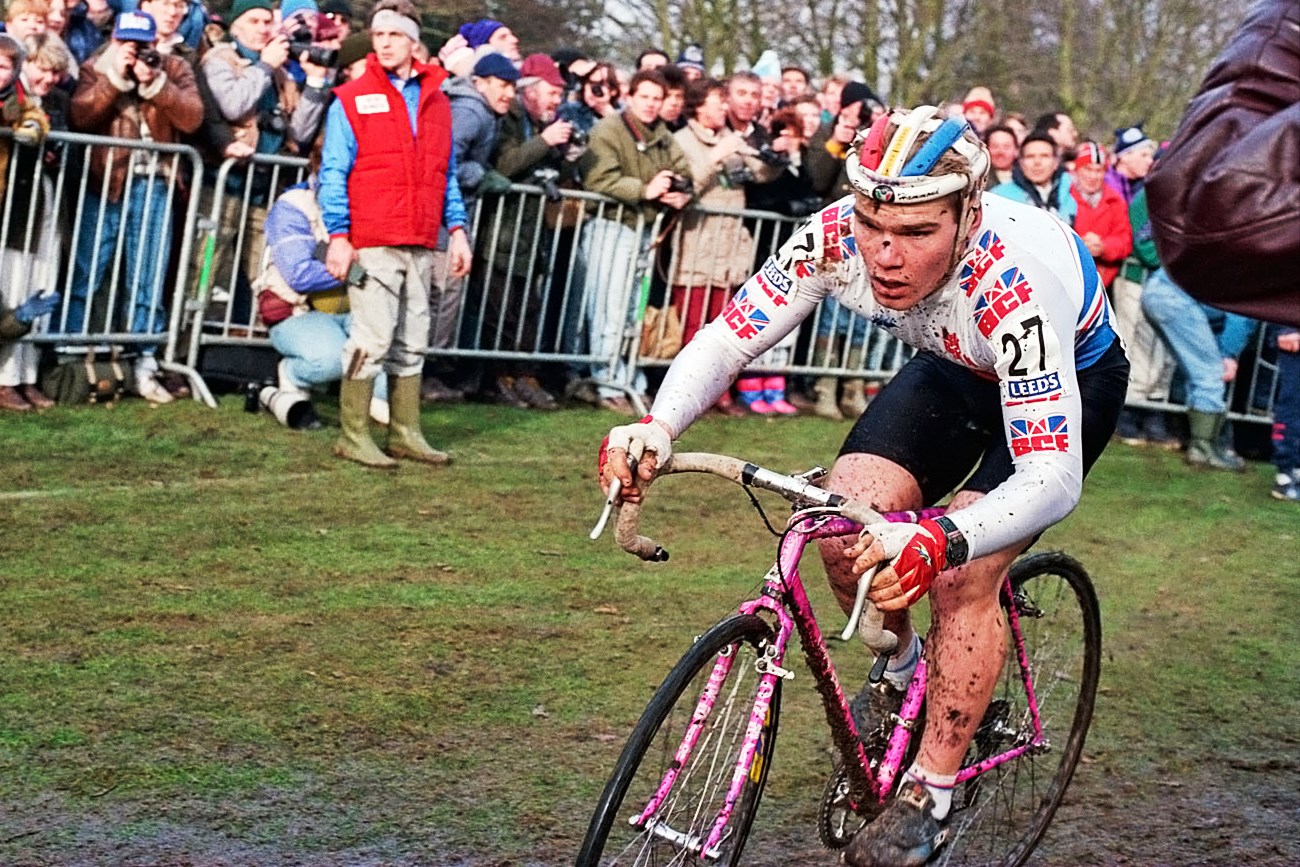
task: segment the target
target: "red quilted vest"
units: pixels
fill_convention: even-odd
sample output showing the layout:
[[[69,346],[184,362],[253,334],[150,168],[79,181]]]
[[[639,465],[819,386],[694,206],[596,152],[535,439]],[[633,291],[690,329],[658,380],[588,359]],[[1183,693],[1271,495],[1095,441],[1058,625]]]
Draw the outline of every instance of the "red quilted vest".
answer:
[[[367,57],[365,74],[333,90],[348,118],[357,142],[357,155],[347,182],[351,223],[348,235],[354,248],[409,245],[435,248],[442,218],[451,146],[451,117],[449,100],[439,88],[447,73],[440,67],[416,63],[413,70],[421,82],[416,121],[418,133],[413,135],[406,103],[372,53]]]

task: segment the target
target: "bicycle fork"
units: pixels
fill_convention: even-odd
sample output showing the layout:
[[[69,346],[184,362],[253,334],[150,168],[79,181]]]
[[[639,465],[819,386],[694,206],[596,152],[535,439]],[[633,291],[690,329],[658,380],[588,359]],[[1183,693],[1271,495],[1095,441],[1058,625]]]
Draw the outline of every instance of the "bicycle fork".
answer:
[[[655,794],[641,812],[630,819],[630,824],[646,828],[651,833],[703,859],[716,860],[719,856],[727,827],[748,783],[757,784],[765,771],[760,754],[766,747],[765,737],[770,719],[770,710],[778,679],[793,679],[793,673],[780,666],[793,624],[784,610],[770,606],[781,622],[777,635],[763,647],[763,654],[753,662],[759,679],[741,749],[734,766],[723,803],[705,838],[678,831],[655,817],[670,794],[682,770],[688,766],[691,756],[711,719],[720,693],[736,661],[736,655],[732,649],[719,655],[694,711],[691,722]]]

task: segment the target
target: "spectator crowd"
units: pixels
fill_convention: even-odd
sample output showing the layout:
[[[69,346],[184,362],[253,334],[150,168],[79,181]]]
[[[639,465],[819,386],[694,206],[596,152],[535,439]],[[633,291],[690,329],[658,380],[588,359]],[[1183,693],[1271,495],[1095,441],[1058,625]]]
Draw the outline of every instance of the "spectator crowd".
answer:
[[[213,295],[235,320],[257,324],[282,358],[263,401],[285,424],[318,425],[314,412],[282,410],[339,381],[344,433],[335,453],[371,466],[391,466],[393,456],[445,464],[418,432],[418,404],[478,397],[520,408],[552,411],[571,399],[634,415],[653,386],[646,369],[624,370],[620,347],[649,306],[661,317],[643,335],[642,356],[666,359],[710,320],[745,321],[743,285],[795,223],[851,193],[843,165],[854,140],[889,108],[869,84],[838,73],[821,79],[767,51],[749,68],[716,78],[700,45],[642,50],[631,66],[572,50],[530,53],[504,21],[472,20],[433,52],[420,41],[419,16],[408,0],[381,0],[363,23],[344,0],[236,0],[223,17],[190,0],[8,0],[0,43],[0,176],[8,212],[0,272],[0,410],[25,413],[52,405],[40,387],[41,345],[14,340],[36,326],[48,334],[140,334],[129,387],[151,403],[168,403],[187,388],[154,360],[175,299],[188,292],[172,268],[189,196],[207,213],[222,183],[222,225],[247,225],[242,245],[217,243],[210,273],[231,275]],[[991,193],[1049,211],[1075,230],[1109,292],[1132,365],[1129,401],[1117,435],[1127,443],[1182,447],[1188,464],[1234,472],[1245,466],[1234,450],[1226,397],[1244,351],[1258,343],[1277,364],[1275,497],[1300,502],[1300,332],[1208,308],[1183,292],[1162,267],[1153,242],[1143,184],[1162,148],[1137,122],[1121,126],[1101,141],[1084,137],[1062,109],[1026,114],[1002,106],[988,87],[975,86],[946,110],[964,117],[989,146]],[[829,303],[808,330],[756,360],[715,408],[724,415],[857,417],[872,387],[860,376],[872,326]],[[69,156],[45,136],[52,130],[139,141],[139,148],[98,145],[81,150],[89,179],[74,208],[60,208],[52,178]],[[220,173],[223,163],[261,155],[305,157],[311,168],[303,184],[274,191],[267,172]],[[461,364],[437,352],[462,345],[468,336],[514,352]],[[157,145],[189,144],[204,156],[201,178]],[[837,374],[786,378],[795,353]],[[368,440],[370,419],[391,428],[387,456]],[[559,347],[561,358],[530,357],[527,347]],[[1172,401],[1187,406],[1186,422],[1158,408]],[[547,196],[513,197],[517,185],[542,187]],[[516,255],[527,244],[552,252],[540,258]],[[376,285],[401,301],[376,304]],[[584,191],[602,198],[573,202],[567,191]],[[756,220],[756,210],[792,220]]]

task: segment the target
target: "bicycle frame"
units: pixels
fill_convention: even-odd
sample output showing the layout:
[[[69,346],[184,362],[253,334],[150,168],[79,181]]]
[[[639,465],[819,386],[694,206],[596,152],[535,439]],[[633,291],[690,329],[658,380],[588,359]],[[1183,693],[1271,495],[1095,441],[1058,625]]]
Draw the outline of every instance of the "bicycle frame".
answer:
[[[792,633],[799,631],[813,678],[828,704],[832,696],[848,732],[853,733],[856,755],[848,756],[850,773],[860,773],[871,796],[883,804],[892,790],[906,755],[914,722],[920,714],[927,686],[927,666],[923,657],[916,667],[885,754],[874,771],[857,734],[855,722],[797,568],[807,544],[815,539],[857,534],[862,524],[836,514],[816,511],[795,513],[782,539],[776,562],[765,576],[763,589],[756,598],[739,605],[739,614],[766,614],[776,621],[776,635],[757,664],[760,679],[742,745],[722,806],[705,839],[677,839],[675,831],[653,828],[652,832],[669,838],[703,858],[717,858],[726,829],[752,770],[778,678],[793,678],[793,673],[781,667]],[[721,688],[736,659],[729,653],[718,658],[669,769],[665,773],[653,797],[630,822],[644,828],[651,822],[672,790],[681,768],[686,766],[713,711]],[[1013,748],[959,771],[956,782],[962,783],[1045,744],[1029,662],[1008,577],[1002,587],[1033,728],[1033,736]],[[915,517],[907,512],[884,516],[892,520],[910,520]]]

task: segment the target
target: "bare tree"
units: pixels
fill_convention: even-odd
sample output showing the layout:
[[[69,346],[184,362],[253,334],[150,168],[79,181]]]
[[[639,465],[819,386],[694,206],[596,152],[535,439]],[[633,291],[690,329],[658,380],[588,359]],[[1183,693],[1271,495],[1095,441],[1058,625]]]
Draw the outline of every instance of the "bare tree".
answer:
[[[1209,64],[1243,16],[1250,0],[761,0],[499,0],[490,8],[520,36],[526,52],[577,46],[595,56],[627,64],[642,48],[658,45],[674,56],[689,40],[701,44],[708,64],[726,74],[754,60],[766,49],[775,49],[784,63],[804,66],[820,76],[843,71],[859,77],[896,104],[957,100],[975,83],[990,87],[1001,107],[1033,116],[1052,110],[1067,110],[1084,131],[1105,139],[1114,127],[1143,121],[1151,135],[1169,135]],[[446,22],[451,33],[458,22],[482,16],[483,6],[455,0],[426,15],[426,31],[431,20]]]

